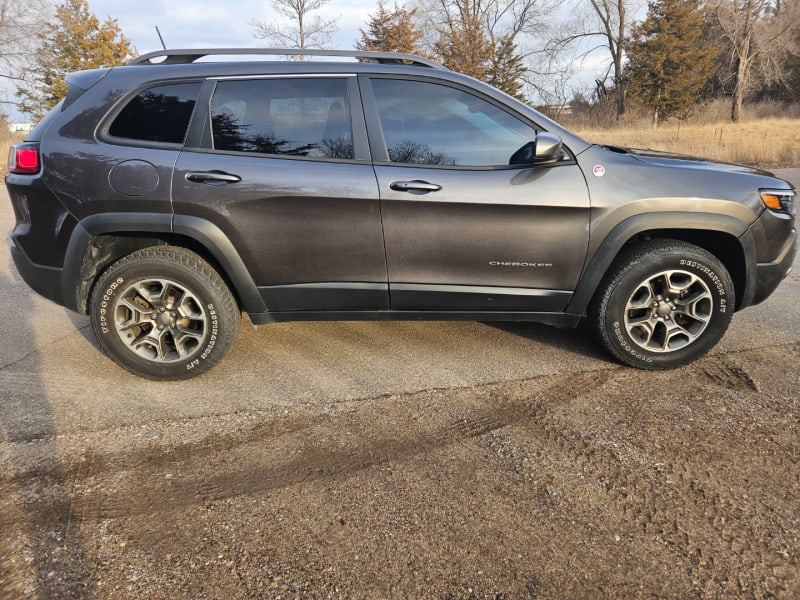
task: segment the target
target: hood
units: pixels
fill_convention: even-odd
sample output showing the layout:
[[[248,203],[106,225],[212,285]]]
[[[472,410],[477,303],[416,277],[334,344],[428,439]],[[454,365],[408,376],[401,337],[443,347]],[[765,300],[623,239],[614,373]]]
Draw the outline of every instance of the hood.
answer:
[[[703,170],[718,172],[743,173],[769,177],[775,177],[772,173],[758,168],[722,162],[711,159],[700,158],[674,153],[644,149],[624,148],[612,146],[603,146],[608,150],[617,153],[630,155],[640,161],[649,164],[668,167],[672,166],[684,168]]]

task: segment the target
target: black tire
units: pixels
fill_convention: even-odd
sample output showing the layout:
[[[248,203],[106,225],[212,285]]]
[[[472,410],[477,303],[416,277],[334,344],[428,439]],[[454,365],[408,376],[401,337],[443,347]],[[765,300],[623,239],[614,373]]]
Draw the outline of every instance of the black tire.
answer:
[[[196,376],[215,366],[228,352],[239,328],[241,313],[229,289],[218,273],[196,253],[179,247],[159,246],[136,251],[111,265],[98,280],[91,296],[89,313],[95,334],[104,350],[119,365],[137,375],[156,380],[179,380]]]
[[[669,369],[687,364],[706,354],[722,337],[729,325],[734,309],[735,296],[733,283],[728,272],[717,258],[705,250],[692,244],[675,240],[652,240],[629,248],[620,255],[599,286],[589,310],[590,324],[603,347],[623,363],[641,369]]]

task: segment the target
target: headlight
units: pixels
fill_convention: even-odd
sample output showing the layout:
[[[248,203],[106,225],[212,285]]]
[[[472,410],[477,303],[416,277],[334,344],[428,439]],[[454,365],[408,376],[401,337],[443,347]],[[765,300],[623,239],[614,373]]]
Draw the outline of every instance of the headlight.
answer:
[[[793,216],[795,215],[794,199],[795,193],[791,190],[760,190],[760,195],[763,203],[768,209],[787,213]]]

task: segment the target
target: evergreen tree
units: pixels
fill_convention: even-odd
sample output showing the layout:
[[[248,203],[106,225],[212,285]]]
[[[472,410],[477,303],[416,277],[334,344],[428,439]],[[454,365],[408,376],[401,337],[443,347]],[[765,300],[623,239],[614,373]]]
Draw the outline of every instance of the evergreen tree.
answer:
[[[487,75],[487,82],[508,94],[524,101],[523,89],[521,79],[526,72],[526,68],[522,56],[516,52],[516,44],[511,36],[506,35],[501,37],[495,45]]]
[[[356,43],[357,50],[378,51],[420,54],[419,42],[422,34],[414,22],[414,16],[416,9],[408,10],[395,4],[392,11],[387,10],[384,2],[380,0],[377,12],[370,16],[366,31],[360,28],[361,40]]]
[[[701,93],[714,72],[717,49],[703,41],[703,15],[698,8],[698,0],[655,0],[650,3],[646,19],[633,30],[631,40],[627,47],[628,64],[626,70],[629,94],[639,99],[653,110],[652,124],[655,128],[659,121],[673,116],[682,119],[688,117],[701,98]]]
[[[538,0],[429,0],[418,18],[422,24],[421,31],[423,41],[419,44],[428,49],[432,56],[448,68],[484,81],[519,99],[523,99],[523,78],[528,70],[524,56],[519,53],[517,43],[520,38],[531,33],[535,28],[539,15]]]
[[[453,4],[457,10],[455,11],[456,17],[449,20],[439,31],[439,37],[434,47],[435,52],[440,61],[450,69],[484,81],[488,80],[488,74],[494,49],[487,35],[486,28],[480,17],[478,10],[479,6],[479,0],[455,0]]]
[[[27,86],[18,89],[19,107],[21,111],[38,119],[48,112],[66,95],[67,89],[64,79],[67,74],[74,71],[119,65],[127,61],[134,54],[131,42],[122,34],[116,20],[109,18],[102,23],[91,13],[87,0],[65,0],[56,7],[56,17],[49,34],[35,53],[35,63]]]

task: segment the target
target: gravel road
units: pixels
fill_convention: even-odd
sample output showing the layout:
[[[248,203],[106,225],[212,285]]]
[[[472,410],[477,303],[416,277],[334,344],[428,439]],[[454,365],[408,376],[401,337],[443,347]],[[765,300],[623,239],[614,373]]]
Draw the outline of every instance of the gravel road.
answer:
[[[185,383],[141,381],[118,368],[101,354],[86,320],[33,295],[15,273],[6,244],[0,247],[0,298],[6,315],[0,366],[0,598],[396,598],[800,597],[800,367],[799,265],[768,302],[737,314],[727,335],[709,357],[671,373],[646,373],[620,367],[602,355],[586,333],[528,324],[442,323],[288,323],[254,329],[245,323],[228,358],[207,376]],[[0,195],[0,230],[11,230],[13,218],[4,191]],[[800,187],[800,168],[779,172]]]

